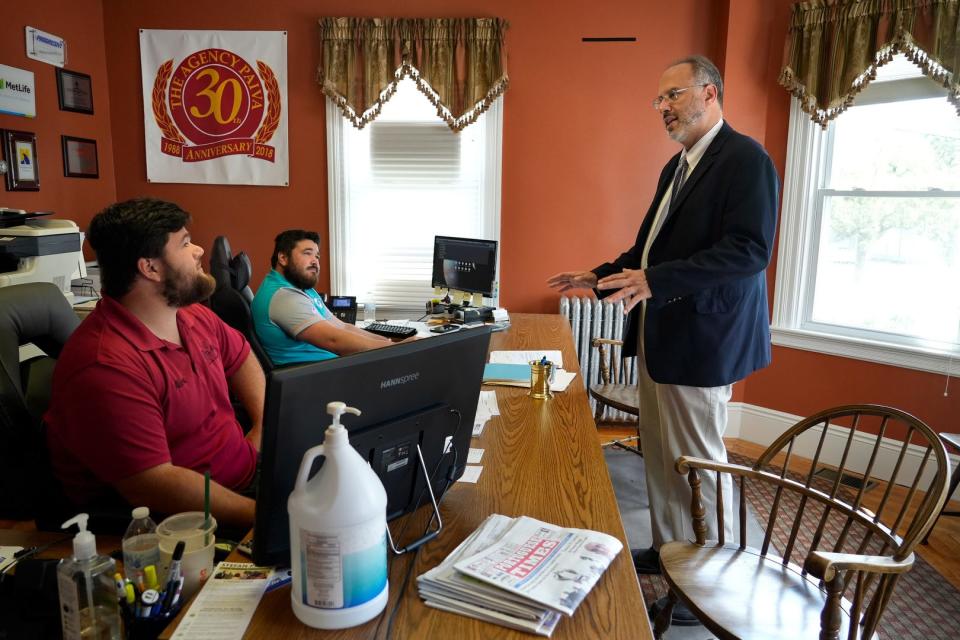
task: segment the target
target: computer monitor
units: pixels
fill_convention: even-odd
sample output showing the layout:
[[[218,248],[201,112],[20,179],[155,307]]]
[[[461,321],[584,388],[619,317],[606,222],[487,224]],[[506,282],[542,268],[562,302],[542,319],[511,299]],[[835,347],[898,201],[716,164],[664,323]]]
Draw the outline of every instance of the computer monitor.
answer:
[[[436,287],[481,294],[487,297],[492,297],[496,273],[497,241],[440,236],[436,236],[434,246],[432,280],[432,286]]]
[[[415,509],[419,503],[431,504],[417,450],[419,443],[435,494],[464,472],[491,331],[487,326],[395,345],[331,360],[271,370],[268,375],[261,450],[261,465],[257,496],[253,556],[258,565],[290,565],[287,502],[305,451],[322,442],[331,420],[325,409],[328,402],[341,401],[362,411],[361,416],[345,415],[343,420],[353,447],[369,462],[385,486],[388,498],[387,515],[389,520]]]

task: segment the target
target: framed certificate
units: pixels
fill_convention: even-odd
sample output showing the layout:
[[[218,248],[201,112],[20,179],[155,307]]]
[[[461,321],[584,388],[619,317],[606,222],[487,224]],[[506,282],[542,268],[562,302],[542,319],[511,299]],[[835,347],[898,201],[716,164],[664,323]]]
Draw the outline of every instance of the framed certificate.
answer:
[[[3,151],[8,167],[6,174],[6,190],[11,191],[39,191],[39,175],[36,140],[36,135],[30,132],[7,130],[2,130],[2,143]]]
[[[91,178],[99,178],[98,159],[96,140],[86,139],[69,136],[61,136],[64,176],[68,177]]]
[[[89,114],[93,114],[92,84],[90,75],[64,69],[58,68],[56,70],[59,104],[60,110]]]

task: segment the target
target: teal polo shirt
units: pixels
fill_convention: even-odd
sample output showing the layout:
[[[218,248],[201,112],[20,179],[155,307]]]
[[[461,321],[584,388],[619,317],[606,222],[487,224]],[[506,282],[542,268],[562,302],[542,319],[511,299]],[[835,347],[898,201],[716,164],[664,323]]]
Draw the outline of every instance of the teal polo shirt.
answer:
[[[279,366],[297,363],[312,362],[336,358],[336,354],[300,340],[295,337],[314,323],[331,321],[333,317],[316,291],[312,289],[304,290],[294,286],[279,272],[272,269],[264,279],[252,302],[251,307],[255,331],[261,343],[274,365]]]

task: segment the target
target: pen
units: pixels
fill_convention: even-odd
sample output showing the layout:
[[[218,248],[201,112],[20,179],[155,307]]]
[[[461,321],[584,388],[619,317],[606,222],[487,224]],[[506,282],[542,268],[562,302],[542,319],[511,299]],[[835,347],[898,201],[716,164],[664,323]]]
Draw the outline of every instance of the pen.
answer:
[[[175,606],[179,603],[181,595],[184,582],[184,578],[185,577],[181,576],[177,583],[176,589],[171,606]]]
[[[541,366],[545,366],[547,363],[547,359],[545,355],[544,355],[541,360],[540,364]]]
[[[125,599],[125,583],[123,578],[120,573],[116,573],[114,576],[118,599]]]
[[[169,611],[173,603],[176,588],[180,579],[180,574],[181,562],[185,547],[185,542],[181,540],[177,544],[173,553],[168,575],[161,611],[163,613]]]

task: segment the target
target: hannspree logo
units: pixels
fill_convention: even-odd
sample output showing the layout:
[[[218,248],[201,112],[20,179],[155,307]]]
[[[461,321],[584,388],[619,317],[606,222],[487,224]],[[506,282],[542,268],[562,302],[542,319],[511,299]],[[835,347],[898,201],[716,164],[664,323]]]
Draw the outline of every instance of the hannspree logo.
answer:
[[[275,148],[267,144],[279,126],[281,111],[279,84],[273,71],[264,61],[257,61],[256,68],[234,52],[222,49],[206,49],[188,54],[175,68],[172,60],[165,61],[158,69],[152,93],[152,108],[155,120],[162,133],[160,150],[165,154],[180,158],[184,162],[200,162],[231,155],[243,155],[270,162],[275,161]]]
[[[406,375],[391,379],[381,381],[381,389],[383,389],[416,381],[420,376],[419,372],[415,372]]]
[[[0,78],[0,90],[7,90],[20,92],[30,94],[32,89],[26,84],[9,82],[3,78]]]

